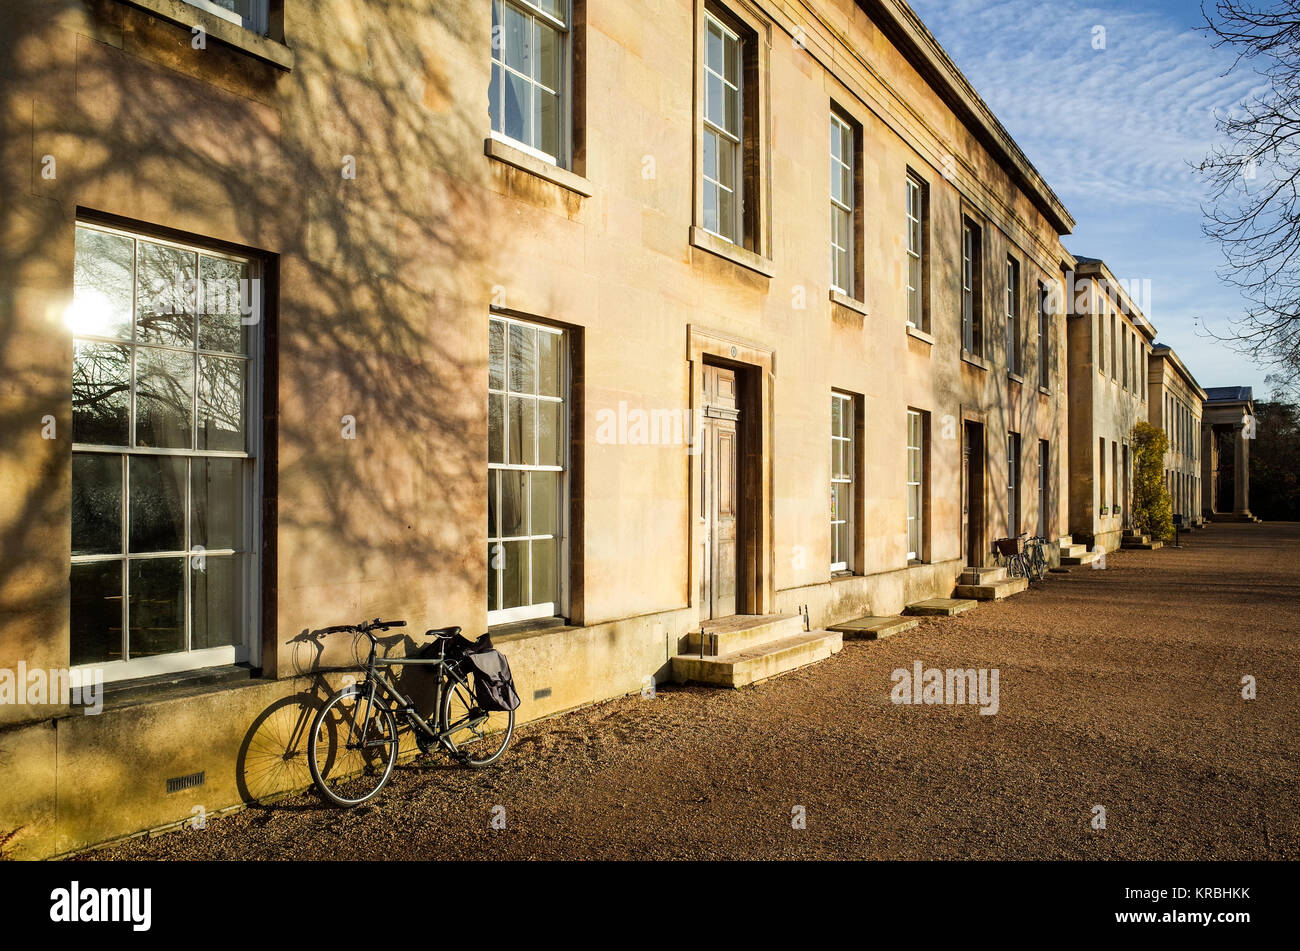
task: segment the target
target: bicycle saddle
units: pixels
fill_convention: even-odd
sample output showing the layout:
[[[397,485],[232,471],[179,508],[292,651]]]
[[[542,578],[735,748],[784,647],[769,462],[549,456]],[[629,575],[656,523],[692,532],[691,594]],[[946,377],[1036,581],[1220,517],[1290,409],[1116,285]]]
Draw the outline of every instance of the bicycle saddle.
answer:
[[[460,633],[462,627],[456,626],[443,627],[445,628],[433,629],[426,631],[426,636],[444,639],[451,639]]]

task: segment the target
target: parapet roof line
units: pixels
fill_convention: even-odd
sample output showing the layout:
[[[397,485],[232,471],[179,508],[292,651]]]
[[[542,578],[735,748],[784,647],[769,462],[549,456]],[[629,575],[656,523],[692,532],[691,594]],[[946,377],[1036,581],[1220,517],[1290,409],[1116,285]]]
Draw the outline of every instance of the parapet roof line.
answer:
[[[984,146],[1007,167],[1012,177],[1031,199],[1060,235],[1073,233],[1076,223],[1060,199],[922,21],[904,0],[855,0],[881,30]]]

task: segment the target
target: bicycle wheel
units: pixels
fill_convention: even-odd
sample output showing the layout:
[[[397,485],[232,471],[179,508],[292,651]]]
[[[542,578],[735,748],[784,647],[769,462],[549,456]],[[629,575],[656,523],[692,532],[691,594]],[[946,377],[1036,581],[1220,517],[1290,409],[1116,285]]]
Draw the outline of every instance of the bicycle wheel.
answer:
[[[468,685],[450,677],[445,680],[439,727],[464,765],[474,768],[482,768],[495,763],[503,754],[512,737],[514,724],[514,711],[484,711],[477,704],[473,690],[474,672],[467,675]]]
[[[308,746],[308,764],[315,784],[325,798],[339,806],[353,806],[364,802],[376,795],[388,780],[395,765],[399,746],[396,723],[391,712],[378,701],[371,702],[367,692],[352,686],[334,695],[318,713],[312,725]]]

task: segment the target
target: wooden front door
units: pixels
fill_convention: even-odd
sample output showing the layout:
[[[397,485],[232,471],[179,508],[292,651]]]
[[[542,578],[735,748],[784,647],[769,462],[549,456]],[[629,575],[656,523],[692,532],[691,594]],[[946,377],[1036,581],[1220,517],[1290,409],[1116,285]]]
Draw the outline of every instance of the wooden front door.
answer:
[[[961,498],[962,510],[962,543],[968,566],[981,566],[985,564],[983,547],[984,535],[984,466],[983,425],[969,421],[964,424]]]
[[[738,427],[740,412],[736,373],[730,369],[704,364],[701,380],[700,406],[702,415],[701,452],[701,515],[704,552],[700,596],[700,616],[702,620],[731,616],[738,612],[737,593],[739,486],[738,474],[740,459]]]

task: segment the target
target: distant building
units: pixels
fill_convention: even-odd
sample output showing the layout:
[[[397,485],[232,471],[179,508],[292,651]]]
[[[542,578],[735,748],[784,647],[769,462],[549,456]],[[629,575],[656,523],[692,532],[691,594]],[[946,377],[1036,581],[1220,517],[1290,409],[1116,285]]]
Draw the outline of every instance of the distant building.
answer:
[[[1152,349],[1149,359],[1149,424],[1163,430],[1169,442],[1164,465],[1165,482],[1171,497],[1173,515],[1181,515],[1185,525],[1200,525],[1203,521],[1201,483],[1201,434],[1203,406],[1206,394],[1175,352],[1168,345],[1158,344]]]
[[[1257,521],[1250,511],[1250,447],[1255,435],[1253,392],[1251,387],[1210,387],[1205,390],[1204,414],[1201,433],[1202,506],[1206,517],[1218,521]]]
[[[1068,318],[1069,352],[1070,433],[1069,530],[1075,542],[1108,552],[1120,548],[1124,529],[1131,527],[1133,472],[1131,434],[1136,423],[1148,417],[1148,359],[1156,332],[1126,287],[1101,260],[1080,257],[1073,283],[1073,305]]]

